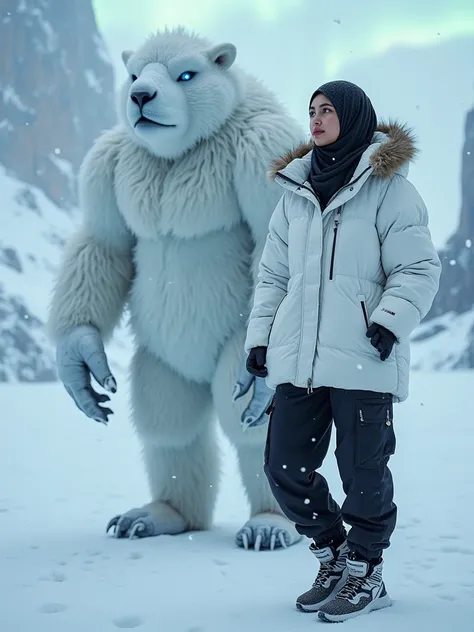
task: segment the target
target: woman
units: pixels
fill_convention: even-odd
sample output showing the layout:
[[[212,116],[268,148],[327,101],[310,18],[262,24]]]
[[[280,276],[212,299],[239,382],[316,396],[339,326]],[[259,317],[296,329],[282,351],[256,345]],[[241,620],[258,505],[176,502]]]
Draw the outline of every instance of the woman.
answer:
[[[276,163],[272,176],[285,192],[271,219],[245,345],[248,372],[264,378],[275,393],[269,424],[264,467],[275,498],[301,534],[313,539],[310,549],[320,561],[320,570],[312,588],[297,599],[298,609],[320,612],[318,616],[325,621],[341,621],[391,604],[382,579],[383,551],[388,547],[396,522],[392,477],[387,465],[395,449],[392,403],[404,401],[408,395],[409,363],[409,336],[429,310],[438,288],[441,265],[429,233],[427,209],[415,188],[407,180],[408,164],[416,153],[410,132],[396,124],[378,125],[370,99],[358,86],[341,80],[322,85],[311,97],[309,112],[312,141]],[[336,430],[336,457],[346,499],[340,508],[331,496],[325,479],[318,472],[328,451],[333,420]],[[352,527],[347,535],[343,522]]]

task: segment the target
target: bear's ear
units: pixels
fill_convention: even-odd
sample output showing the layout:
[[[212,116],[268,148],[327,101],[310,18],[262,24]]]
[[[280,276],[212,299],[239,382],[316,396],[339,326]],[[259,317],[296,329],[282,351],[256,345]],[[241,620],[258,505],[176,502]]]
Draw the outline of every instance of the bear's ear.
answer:
[[[229,43],[223,43],[218,45],[207,51],[207,56],[211,62],[224,69],[229,69],[234,62],[236,58],[237,52],[236,48],[233,44]]]
[[[123,52],[122,50],[121,56],[124,64],[126,65],[131,56],[133,55],[134,51],[130,50],[124,50]]]

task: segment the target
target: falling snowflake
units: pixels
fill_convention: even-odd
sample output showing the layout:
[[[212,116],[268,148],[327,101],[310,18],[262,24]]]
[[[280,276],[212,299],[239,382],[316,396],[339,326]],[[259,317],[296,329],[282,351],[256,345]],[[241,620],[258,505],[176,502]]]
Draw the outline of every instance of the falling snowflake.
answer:
[[[465,243],[465,244],[467,248],[471,248],[472,244],[472,241],[469,239],[467,239]]]
[[[54,152],[56,155],[60,155],[61,154],[61,150],[59,148],[55,148],[54,151]]]
[[[457,264],[455,263],[457,263],[455,259],[451,259],[449,262],[450,265],[453,266]]]
[[[314,436],[311,440],[312,442],[316,442],[316,438]]]
[[[287,469],[287,465],[282,465],[283,470],[284,469]]]
[[[171,477],[174,479],[178,478],[174,475]]]
[[[361,364],[358,364],[357,367],[358,370],[362,370],[363,368]]]
[[[310,499],[306,498],[304,501],[304,505],[305,503],[306,505],[310,503]]]
[[[306,472],[306,467],[302,467],[300,468],[301,472],[304,472],[302,473]]]
[[[314,511],[312,516],[313,520],[314,520],[318,518],[318,514],[315,512]]]

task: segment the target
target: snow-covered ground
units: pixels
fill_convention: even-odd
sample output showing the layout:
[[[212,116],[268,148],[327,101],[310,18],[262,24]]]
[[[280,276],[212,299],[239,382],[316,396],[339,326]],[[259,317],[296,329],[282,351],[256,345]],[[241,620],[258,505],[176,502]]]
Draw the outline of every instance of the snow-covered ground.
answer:
[[[148,500],[146,483],[139,456],[139,449],[128,419],[127,391],[123,375],[112,404],[116,413],[107,428],[83,417],[59,385],[0,385],[0,631],[5,632],[104,632],[132,628],[147,632],[303,632],[325,625],[316,616],[295,611],[294,598],[310,585],[318,567],[305,542],[286,550],[271,552],[244,551],[234,547],[234,533],[247,517],[247,505],[238,479],[234,454],[224,441],[227,462],[213,531],[133,541],[108,538],[103,531],[110,516]],[[394,603],[393,607],[343,624],[348,630],[368,632],[472,632],[474,628],[474,544],[473,540],[474,420],[471,390],[474,384],[474,373],[431,374],[413,373],[411,399],[396,407],[397,453],[392,460],[400,518],[391,549],[386,552],[385,579]],[[332,453],[324,468],[339,501],[342,496]]]

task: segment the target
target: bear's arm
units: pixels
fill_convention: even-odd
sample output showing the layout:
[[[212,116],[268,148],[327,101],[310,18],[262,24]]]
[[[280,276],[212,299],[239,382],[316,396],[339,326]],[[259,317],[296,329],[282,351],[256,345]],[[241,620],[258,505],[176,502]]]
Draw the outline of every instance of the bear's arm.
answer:
[[[64,332],[78,325],[89,324],[96,326],[105,340],[110,336],[121,317],[130,287],[133,274],[132,252],[135,239],[127,227],[117,207],[114,189],[114,173],[117,156],[123,137],[117,128],[107,132],[98,138],[84,159],[79,172],[79,201],[83,220],[66,247],[53,290],[47,327],[50,338],[54,341]]]
[[[254,290],[258,281],[259,265],[269,228],[270,219],[283,193],[283,189],[269,178],[268,173],[274,161],[302,142],[302,132],[288,115],[264,112],[251,118],[237,146],[236,167],[234,173],[234,182],[242,214],[250,228],[254,241],[254,248],[252,262],[252,281]],[[253,291],[250,304],[253,305]]]

